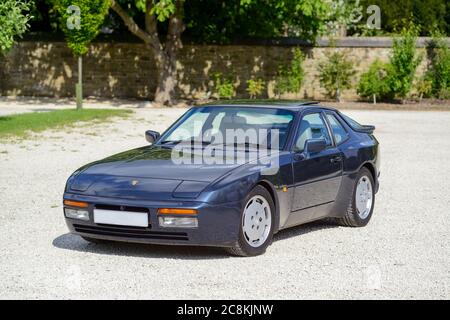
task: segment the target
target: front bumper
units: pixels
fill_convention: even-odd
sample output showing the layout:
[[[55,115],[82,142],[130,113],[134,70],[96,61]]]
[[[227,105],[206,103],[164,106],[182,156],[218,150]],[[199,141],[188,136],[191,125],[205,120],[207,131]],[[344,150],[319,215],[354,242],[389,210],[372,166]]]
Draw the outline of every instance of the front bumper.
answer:
[[[228,247],[234,245],[238,239],[238,235],[240,224],[240,213],[241,203],[237,202],[220,205],[213,205],[205,202],[187,201],[147,201],[111,198],[96,197],[65,193],[64,200],[88,202],[89,221],[86,221],[64,217],[71,233],[92,238],[127,242],[159,244],[213,246]],[[95,224],[93,215],[94,207],[103,205],[130,207],[146,209],[149,219],[149,226],[145,228]],[[185,208],[198,209],[198,228],[177,228],[159,227],[157,208],[168,208]]]

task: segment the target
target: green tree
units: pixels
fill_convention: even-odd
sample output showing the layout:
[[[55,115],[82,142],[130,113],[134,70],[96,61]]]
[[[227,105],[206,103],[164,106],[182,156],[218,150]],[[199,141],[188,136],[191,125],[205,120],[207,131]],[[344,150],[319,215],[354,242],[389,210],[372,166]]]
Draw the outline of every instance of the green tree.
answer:
[[[136,9],[144,13],[144,27],[140,27],[134,18],[134,11],[130,9],[129,1],[111,0],[111,7],[123,21],[130,32],[142,40],[153,53],[158,73],[158,81],[155,96],[155,101],[165,105],[169,105],[173,102],[177,80],[177,56],[179,51],[182,47],[181,35],[185,29],[184,16],[184,6],[185,0],[135,0],[133,3]],[[165,34],[164,33],[164,28],[159,28],[158,23],[166,23]]]
[[[412,26],[407,29],[403,29],[401,37],[394,39],[393,47],[389,65],[389,71],[387,80],[392,97],[399,98],[403,100],[407,97],[411,90],[413,85],[416,70],[421,61],[422,57],[416,53],[417,27]]]
[[[420,26],[419,36],[430,36],[436,29],[440,30],[450,36],[450,1],[446,0],[404,0],[400,1],[384,0],[361,0],[361,5],[365,8],[371,5],[377,5],[381,8],[382,18],[382,22],[381,26],[384,33],[396,33],[404,28],[408,28],[411,21],[416,25]]]
[[[320,80],[321,85],[326,89],[329,96],[336,99],[339,102],[341,102],[341,91],[352,88],[352,77],[357,73],[354,69],[354,62],[350,61],[347,57],[346,53],[342,51],[343,52],[336,52],[327,55],[327,60],[319,64]]]
[[[264,37],[290,35],[296,35],[308,40],[313,41],[326,30],[326,24],[329,19],[329,14],[332,9],[330,0],[232,0],[228,1],[210,0],[206,1],[196,0],[136,0],[132,1],[118,0],[111,0],[111,7],[123,21],[130,32],[142,40],[153,53],[159,77],[154,101],[170,106],[176,95],[176,86],[178,78],[177,63],[178,54],[183,45],[181,37],[186,28],[199,39],[224,41],[238,35],[242,35],[254,37]],[[139,11],[144,14],[144,20],[140,21]]]
[[[88,47],[91,42],[98,34],[108,11],[110,4],[110,0],[51,0],[55,10],[59,16],[59,23],[61,28],[64,32],[68,46],[78,58],[78,82],[76,86],[77,105],[77,109],[82,109],[82,56],[88,52]]]
[[[81,56],[87,53],[89,44],[96,38],[104,21],[105,17],[108,12],[110,4],[110,0],[51,0],[55,9],[59,16],[60,27],[64,32],[68,46],[76,56]]]
[[[191,40],[212,42],[227,42],[237,38],[248,37],[273,37],[296,36],[313,43],[317,37],[327,31],[329,23],[341,17],[345,13],[335,12],[333,1],[327,0],[212,0],[110,0],[112,11],[116,14],[108,15],[107,23],[116,31],[120,31],[125,28],[146,44],[146,48],[151,51],[155,61],[158,77],[154,98],[156,102],[166,105],[170,105],[176,96],[176,89],[178,78],[177,62],[179,52],[182,48],[183,44],[181,36],[186,34]],[[46,26],[42,20],[39,25]],[[123,22],[117,24],[117,18]],[[42,4],[43,0],[37,0]]]
[[[26,31],[28,28],[28,23],[31,17],[28,13],[32,4],[30,1],[16,0],[0,0],[0,54],[4,54],[8,52],[14,44],[17,37],[21,37]]]
[[[247,21],[246,24],[252,24],[254,20],[258,20],[258,25],[266,24],[266,27],[261,26],[259,31],[255,30],[253,34],[248,35],[259,37],[277,36],[295,36],[315,43],[316,37],[327,31],[327,25],[329,22],[339,18],[339,14],[334,15],[334,11],[333,1],[325,0],[273,0],[269,1],[265,0],[240,0],[241,10],[246,14],[254,14],[256,19],[250,19],[246,17]]]
[[[388,71],[387,65],[383,63],[379,60],[375,60],[370,66],[367,72],[363,73],[360,80],[357,91],[360,96],[368,98],[370,97],[373,99],[373,103],[376,104],[377,102],[377,98],[381,98],[387,96],[385,95],[389,92],[389,88],[386,80]]]
[[[363,9],[360,4],[360,0],[334,0],[330,2],[332,3],[327,23],[327,31],[328,35],[335,36],[346,36],[348,31],[354,30],[361,21],[360,21],[363,17]]]

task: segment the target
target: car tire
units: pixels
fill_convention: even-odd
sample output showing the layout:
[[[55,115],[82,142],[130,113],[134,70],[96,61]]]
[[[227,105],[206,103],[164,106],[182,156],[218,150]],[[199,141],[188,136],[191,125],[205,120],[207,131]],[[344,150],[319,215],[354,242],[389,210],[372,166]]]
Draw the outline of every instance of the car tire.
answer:
[[[351,227],[363,227],[367,225],[371,218],[373,213],[375,202],[375,186],[372,174],[367,168],[363,167],[359,172],[355,181],[352,192],[352,195],[350,199],[346,213],[342,218],[337,218],[336,221],[339,225]],[[363,205],[366,200],[366,206]]]
[[[239,238],[236,244],[232,247],[226,248],[229,253],[235,256],[247,257],[260,255],[264,253],[267,247],[271,244],[273,237],[275,222],[275,206],[271,196],[267,189],[259,185],[257,185],[247,196],[244,202],[244,205],[241,211],[241,215],[239,231]],[[257,228],[258,228],[255,238],[259,236],[259,240],[251,241],[248,234]],[[262,231],[258,231],[261,226]],[[266,228],[270,226],[270,230]],[[247,234],[246,230],[250,231]],[[251,246],[250,242],[254,243]],[[258,236],[260,232],[262,235]]]
[[[81,238],[90,243],[99,244],[103,244],[108,242],[108,240],[106,240],[94,238],[83,236],[81,236]]]

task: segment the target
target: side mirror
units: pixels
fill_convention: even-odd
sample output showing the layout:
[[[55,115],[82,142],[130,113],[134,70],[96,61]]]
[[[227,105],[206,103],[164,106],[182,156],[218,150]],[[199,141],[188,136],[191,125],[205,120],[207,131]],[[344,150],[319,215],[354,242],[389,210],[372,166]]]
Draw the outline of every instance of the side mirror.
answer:
[[[155,131],[149,130],[148,129],[145,133],[145,137],[146,139],[149,143],[153,143],[160,137],[160,133]]]
[[[326,149],[327,145],[327,143],[325,139],[310,139],[306,141],[306,143],[305,150],[307,154],[311,154],[318,153]]]

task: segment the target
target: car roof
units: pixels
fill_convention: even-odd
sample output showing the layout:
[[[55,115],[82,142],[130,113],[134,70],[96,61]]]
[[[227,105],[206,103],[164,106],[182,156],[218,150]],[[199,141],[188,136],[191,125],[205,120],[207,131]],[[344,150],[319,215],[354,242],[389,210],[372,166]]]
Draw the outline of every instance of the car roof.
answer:
[[[300,111],[307,108],[313,108],[326,109],[334,111],[338,111],[335,108],[327,107],[320,105],[319,102],[313,101],[291,100],[269,100],[234,100],[220,101],[199,105],[194,107],[232,107],[253,108],[251,107],[271,108],[282,109],[294,111]]]

